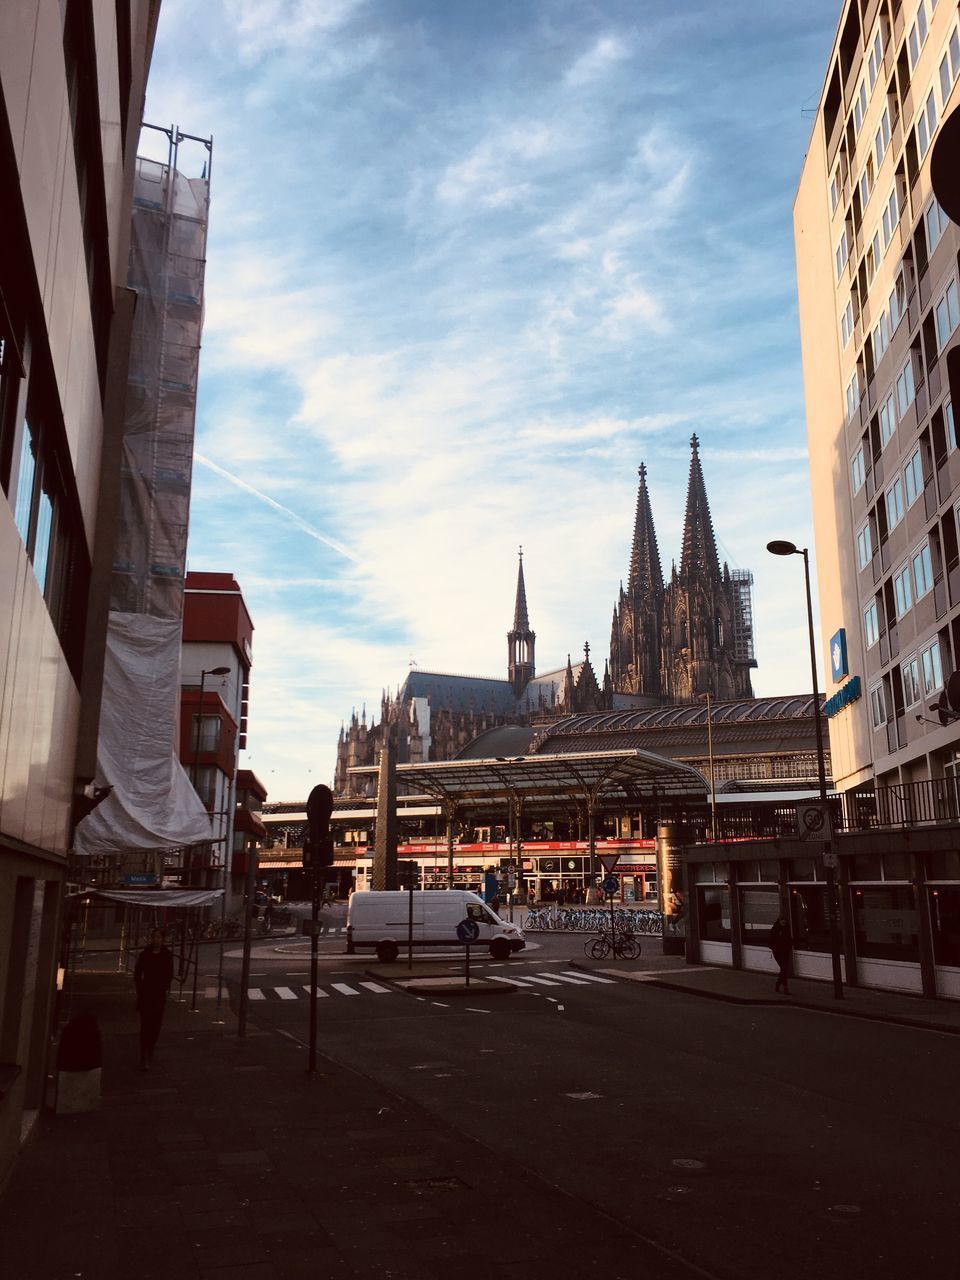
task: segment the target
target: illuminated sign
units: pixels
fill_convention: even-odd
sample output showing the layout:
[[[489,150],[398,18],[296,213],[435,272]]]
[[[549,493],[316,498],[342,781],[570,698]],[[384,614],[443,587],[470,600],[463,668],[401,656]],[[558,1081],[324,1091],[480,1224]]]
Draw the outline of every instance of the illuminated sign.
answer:
[[[835,715],[845,707],[859,699],[862,695],[861,681],[859,676],[854,676],[831,698],[823,704],[823,714],[828,718]]]
[[[837,683],[849,674],[845,634],[845,630],[841,627],[830,640],[831,671],[833,682]]]

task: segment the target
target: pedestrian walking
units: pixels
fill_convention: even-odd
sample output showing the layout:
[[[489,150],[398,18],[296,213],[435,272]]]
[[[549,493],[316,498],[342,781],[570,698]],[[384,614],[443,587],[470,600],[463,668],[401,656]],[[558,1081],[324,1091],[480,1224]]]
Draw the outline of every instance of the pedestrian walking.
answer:
[[[789,925],[785,916],[781,915],[771,928],[768,939],[771,952],[779,967],[779,971],[775,986],[775,991],[781,991],[785,994],[789,994],[787,970],[792,949],[792,942]]]
[[[148,1070],[151,1065],[155,1048],[161,1028],[167,994],[173,978],[173,957],[171,951],[166,947],[163,930],[156,929],[152,932],[149,945],[140,952],[134,971],[134,977],[137,999],[136,1007],[140,1017],[140,1036],[141,1070]]]

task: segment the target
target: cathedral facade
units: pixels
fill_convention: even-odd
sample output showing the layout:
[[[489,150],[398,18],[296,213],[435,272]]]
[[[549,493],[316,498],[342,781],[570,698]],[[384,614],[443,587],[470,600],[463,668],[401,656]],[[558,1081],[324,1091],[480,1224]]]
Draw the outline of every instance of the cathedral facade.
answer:
[[[613,615],[610,652],[601,681],[592,667],[588,643],[582,660],[538,675],[536,669],[536,635],[530,626],[521,549],[513,626],[507,634],[507,678],[485,679],[412,669],[396,694],[382,694],[379,722],[355,713],[339,733],[334,791],[338,796],[359,795],[370,783],[349,776],[351,767],[377,765],[386,732],[396,735],[399,763],[454,759],[481,734],[504,725],[545,727],[561,717],[591,712],[689,702],[709,692],[716,700],[753,698],[749,670],[754,667],[749,573],[720,568],[696,439],[694,435],[680,568],[673,565],[669,582],[664,582],[644,469],[641,465],[627,589],[622,584]]]

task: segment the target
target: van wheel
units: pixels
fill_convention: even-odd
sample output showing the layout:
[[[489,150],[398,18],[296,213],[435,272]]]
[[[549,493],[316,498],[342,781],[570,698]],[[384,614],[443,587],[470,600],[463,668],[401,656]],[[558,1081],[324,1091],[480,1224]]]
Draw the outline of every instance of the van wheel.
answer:
[[[494,939],[490,945],[490,949],[491,955],[494,960],[501,961],[509,959],[512,951],[509,942],[503,939]]]
[[[377,944],[377,955],[379,963],[392,963],[397,959],[399,952],[399,948],[395,942],[382,942]]]

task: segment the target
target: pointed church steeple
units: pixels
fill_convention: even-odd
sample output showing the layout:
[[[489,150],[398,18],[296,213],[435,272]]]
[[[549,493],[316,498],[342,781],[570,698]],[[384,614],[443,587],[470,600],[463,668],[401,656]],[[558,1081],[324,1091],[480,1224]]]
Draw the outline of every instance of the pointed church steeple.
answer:
[[[512,630],[508,634],[508,678],[516,698],[520,697],[529,682],[535,677],[535,633],[530,629],[523,569],[523,552],[520,546],[514,622]]]
[[[642,463],[639,468],[639,482],[628,584],[629,593],[633,597],[655,594],[663,591],[663,577],[657,541],[646,483],[646,467]]]
[[[698,450],[700,443],[695,433],[691,438],[691,457],[680,569],[680,580],[685,581],[703,574],[719,577],[720,571],[714,534]]]

